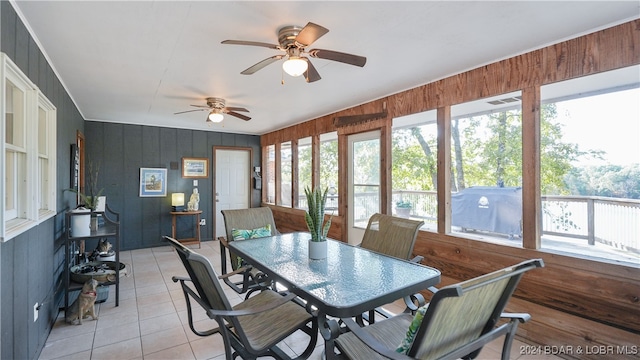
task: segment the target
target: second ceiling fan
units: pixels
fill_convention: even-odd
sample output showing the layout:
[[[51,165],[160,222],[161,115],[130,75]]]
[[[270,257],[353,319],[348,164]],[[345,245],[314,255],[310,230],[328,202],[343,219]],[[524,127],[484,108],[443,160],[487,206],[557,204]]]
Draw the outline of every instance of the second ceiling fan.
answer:
[[[305,27],[301,28],[298,26],[288,26],[281,28],[278,32],[278,45],[260,42],[239,40],[228,40],[222,41],[222,44],[227,44],[244,45],[265,47],[286,52],[283,54],[275,55],[265,59],[255,64],[241,72],[241,74],[250,75],[272,63],[287,58],[283,65],[283,70],[292,76],[306,75],[305,76],[307,82],[314,82],[322,79],[308,57],[318,58],[335,61],[361,67],[365,65],[366,61],[366,57],[324,49],[312,49],[307,51],[306,48],[330,30],[309,21]]]
[[[243,114],[238,113],[238,111],[245,112],[250,112],[246,108],[238,107],[227,107],[224,98],[208,97],[206,100],[207,105],[190,105],[193,107],[197,107],[197,109],[182,111],[174,113],[175,115],[180,114],[197,111],[209,111],[206,122],[210,124],[221,122],[223,119],[223,114],[227,114],[238,118],[247,121],[251,120],[251,118]]]

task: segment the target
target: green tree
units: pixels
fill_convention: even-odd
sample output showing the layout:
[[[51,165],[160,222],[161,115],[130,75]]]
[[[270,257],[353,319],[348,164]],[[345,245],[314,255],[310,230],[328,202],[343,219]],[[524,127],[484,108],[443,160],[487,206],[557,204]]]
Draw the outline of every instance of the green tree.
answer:
[[[331,141],[325,141],[320,144],[320,184],[321,188],[336,186],[338,189],[338,142],[336,139]]]
[[[413,190],[434,190],[436,187],[436,161],[435,157],[436,141],[435,137],[426,137],[422,134],[423,126],[434,126],[432,125],[424,125],[414,128],[394,130],[392,138],[392,185],[393,189]]]
[[[520,110],[510,110],[494,113],[452,120],[452,191],[459,191],[469,186],[522,186],[522,118]],[[436,154],[437,144],[435,136],[425,137],[423,127],[435,125],[429,124],[406,129],[394,130],[392,142],[393,150],[392,170],[393,188],[408,190],[432,190],[436,188]],[[557,109],[555,104],[544,104],[541,109],[541,190],[543,194],[569,194],[570,190],[565,182],[565,178],[573,169],[572,162],[583,157],[601,157],[601,151],[581,151],[576,144],[563,142],[563,125],[557,122]]]

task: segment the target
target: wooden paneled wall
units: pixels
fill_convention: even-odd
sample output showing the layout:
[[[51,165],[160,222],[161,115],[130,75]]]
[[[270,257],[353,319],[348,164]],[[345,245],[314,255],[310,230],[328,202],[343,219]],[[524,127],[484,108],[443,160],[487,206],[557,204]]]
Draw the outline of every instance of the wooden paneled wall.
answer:
[[[389,129],[392,118],[438,108],[439,131],[448,118],[451,105],[519,90],[523,91],[523,165],[523,248],[504,246],[447,235],[448,223],[446,197],[448,182],[439,178],[439,220],[438,233],[420,231],[414,252],[425,257],[424,263],[439,269],[443,272],[443,285],[466,279],[513,264],[528,258],[543,258],[547,267],[526,274],[510,306],[510,310],[531,313],[534,320],[521,326],[518,336],[526,341],[546,346],[573,347],[563,354],[556,348],[556,355],[569,358],[640,358],[640,268],[621,265],[614,263],[567,256],[536,250],[540,231],[538,227],[539,171],[536,136],[538,128],[540,87],[546,84],[624,67],[640,64],[640,19],[488,65],[361,105],[261,136],[262,147],[335,130],[334,119],[340,116],[380,113],[386,106],[388,118],[339,128],[339,136],[375,129]],[[302,211],[272,206],[278,228],[282,231],[306,230]],[[345,240],[345,198],[341,198],[340,216],[335,216],[330,236]],[[438,169],[447,169],[447,157],[440,152]],[[340,185],[346,184],[346,174],[340,174]],[[339,189],[339,194],[346,194],[345,189]],[[438,176],[446,177],[446,171]]]

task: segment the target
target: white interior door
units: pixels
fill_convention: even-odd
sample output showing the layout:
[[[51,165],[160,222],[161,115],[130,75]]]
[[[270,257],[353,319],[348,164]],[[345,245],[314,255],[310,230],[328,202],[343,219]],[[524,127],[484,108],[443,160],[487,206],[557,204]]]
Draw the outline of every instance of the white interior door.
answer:
[[[224,225],[224,220],[220,211],[227,209],[245,209],[250,207],[250,194],[251,178],[250,151],[243,149],[214,149],[215,169],[215,174],[214,203],[216,238],[220,236],[225,236],[226,231]]]
[[[349,215],[348,219],[348,244],[360,244],[369,219],[374,214],[380,210],[380,130],[348,136],[348,189],[349,193],[348,200]]]

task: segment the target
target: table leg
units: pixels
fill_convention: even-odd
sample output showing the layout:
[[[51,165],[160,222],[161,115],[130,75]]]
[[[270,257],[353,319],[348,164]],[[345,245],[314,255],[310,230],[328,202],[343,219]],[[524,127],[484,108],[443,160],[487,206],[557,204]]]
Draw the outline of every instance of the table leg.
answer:
[[[172,216],[172,238],[177,240],[176,233],[176,216],[174,213]]]
[[[338,322],[334,319],[327,319],[327,316],[324,314],[319,312],[317,316],[318,322],[319,331],[322,336],[325,340],[324,358],[328,359],[326,360],[336,359],[335,347],[334,340],[339,336],[341,331]]]
[[[198,248],[201,248],[200,238],[201,234],[200,229],[200,213],[196,214],[195,235],[194,233],[196,239],[198,243]]]

